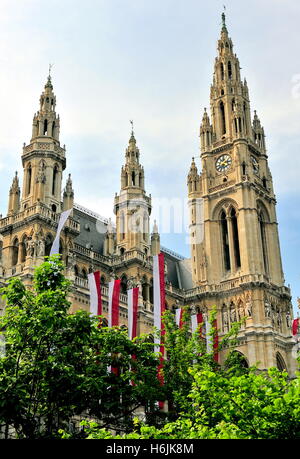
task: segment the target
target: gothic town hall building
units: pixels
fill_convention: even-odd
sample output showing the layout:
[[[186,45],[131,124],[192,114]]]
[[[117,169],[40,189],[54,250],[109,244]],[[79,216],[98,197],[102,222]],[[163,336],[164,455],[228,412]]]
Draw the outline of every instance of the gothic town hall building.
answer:
[[[241,78],[239,60],[233,49],[223,15],[223,24],[218,44],[210,95],[210,117],[205,109],[200,129],[201,149],[201,173],[193,158],[187,179],[190,218],[191,256],[189,260],[161,247],[157,224],[150,233],[149,220],[152,204],[145,188],[145,174],[135,136],[132,131],[121,171],[121,188],[114,201],[115,224],[74,202],[74,192],[70,174],[62,190],[63,172],[66,168],[66,149],[60,145],[60,119],[56,111],[56,100],[50,75],[41,96],[39,111],[34,115],[31,140],[28,145],[24,144],[22,156],[23,176],[21,193],[18,175],[14,177],[9,193],[7,216],[0,219],[0,284],[17,275],[29,286],[32,282],[34,267],[40,264],[49,253],[57,228],[60,212],[74,208],[61,235],[60,251],[66,266],[66,275],[72,282],[73,287],[70,296],[71,312],[81,308],[89,311],[88,272],[101,271],[102,293],[104,297],[104,314],[107,314],[108,282],[113,278],[122,278],[122,291],[120,301],[120,324],[127,325],[127,287],[140,286],[138,333],[149,332],[153,325],[153,297],[152,256],[162,251],[165,255],[166,289],[166,306],[169,310],[188,305],[191,310],[206,314],[216,306],[219,337],[228,331],[231,323],[242,318],[247,318],[240,331],[236,350],[242,354],[249,365],[257,364],[260,369],[276,366],[294,373],[297,364],[292,351],[294,344],[290,329],[293,316],[290,290],[284,284],[276,215],[276,202],[266,148],[264,130],[256,113],[252,120],[247,82]],[[199,219],[199,201],[202,205],[203,219]],[[132,219],[136,219],[138,231],[132,229]],[[226,351],[221,351],[220,362],[224,361]]]

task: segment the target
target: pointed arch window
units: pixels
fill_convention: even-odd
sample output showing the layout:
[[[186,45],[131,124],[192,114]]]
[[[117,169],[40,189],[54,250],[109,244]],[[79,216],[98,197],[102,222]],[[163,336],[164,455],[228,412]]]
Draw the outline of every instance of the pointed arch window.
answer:
[[[221,216],[221,222],[222,236],[223,254],[225,270],[228,271],[231,269],[230,258],[229,239],[228,228],[228,224],[226,216],[225,211],[222,211]]]
[[[12,252],[12,266],[16,266],[18,262],[19,252],[19,241],[16,237],[13,243]]]
[[[135,173],[133,170],[132,175],[132,185],[135,186],[136,182],[135,184],[136,175],[135,177]]]
[[[56,191],[57,184],[58,168],[56,164],[53,170],[53,174],[52,187],[52,195],[55,195]]]
[[[48,134],[48,121],[46,118],[44,121],[43,135],[47,136]]]
[[[262,253],[264,270],[267,275],[268,272],[268,258],[267,243],[266,232],[265,223],[265,219],[262,211],[259,211],[259,217],[258,215],[260,233],[261,239]]]
[[[27,181],[26,196],[28,196],[29,195],[31,190],[32,174],[32,169],[31,165],[29,165],[27,171]]]
[[[24,263],[26,259],[27,253],[27,235],[24,235],[23,239],[22,237],[21,248],[21,263]]]
[[[286,365],[284,360],[280,353],[278,352],[276,355],[276,364],[279,371],[285,371],[286,369]]]
[[[220,119],[221,131],[221,135],[227,134],[226,133],[226,125],[225,108],[224,104],[221,100],[220,105]]]
[[[235,264],[237,268],[241,267],[240,250],[239,242],[238,225],[237,221],[236,212],[234,208],[231,211],[230,215],[231,217],[232,229],[233,243],[235,260]]]
[[[232,79],[232,66],[230,60],[228,63],[228,75],[229,79]]]
[[[47,235],[45,242],[45,256],[49,256],[50,254],[51,249],[53,241],[53,239],[51,235]]]
[[[222,62],[220,65],[220,68],[221,80],[224,80],[224,66]]]

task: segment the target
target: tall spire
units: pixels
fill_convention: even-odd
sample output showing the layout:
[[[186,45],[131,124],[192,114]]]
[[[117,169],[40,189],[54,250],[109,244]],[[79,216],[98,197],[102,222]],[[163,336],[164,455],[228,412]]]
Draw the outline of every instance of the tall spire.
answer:
[[[49,67],[49,72],[45,86],[43,91],[40,97],[40,108],[38,112],[34,115],[33,122],[32,135],[32,139],[43,136],[44,137],[50,137],[58,142],[59,140],[60,122],[59,115],[57,115],[55,110],[56,106],[56,97],[53,91],[53,87],[51,73],[51,64]]]
[[[223,31],[226,32],[224,31],[229,32],[227,31],[226,22],[226,16],[224,11],[222,14],[222,31]]]
[[[20,191],[18,173],[16,172],[14,177],[13,180],[9,193],[9,194],[8,215],[12,215],[18,212],[19,211],[20,203]]]
[[[144,190],[144,168],[141,166],[139,161],[140,157],[140,152],[137,146],[136,139],[134,135],[133,126],[133,121],[130,121],[132,128],[128,146],[125,153],[126,163],[122,168],[121,177],[121,188],[123,189],[129,187],[138,187]]]
[[[207,151],[213,147],[214,143],[226,139],[229,141],[239,138],[252,138],[252,133],[250,107],[249,94],[246,80],[242,81],[241,77],[239,60],[233,49],[233,43],[228,34],[225,12],[222,12],[222,24],[221,35],[218,41],[218,54],[215,60],[213,80],[210,97],[212,126],[211,131],[203,125],[201,132],[202,135],[201,140],[202,152]]]

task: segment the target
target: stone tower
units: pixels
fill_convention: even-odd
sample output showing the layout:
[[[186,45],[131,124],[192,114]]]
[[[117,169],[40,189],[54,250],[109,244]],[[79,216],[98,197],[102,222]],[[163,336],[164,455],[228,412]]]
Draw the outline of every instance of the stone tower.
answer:
[[[121,189],[120,194],[115,196],[114,211],[116,218],[116,246],[118,254],[122,254],[128,251],[136,249],[149,256],[151,244],[150,238],[149,219],[151,212],[151,197],[146,195],[144,180],[144,169],[140,162],[140,154],[133,131],[132,129],[129,145],[126,150],[126,161],[121,172]]]
[[[40,99],[40,110],[34,115],[32,131],[32,137],[29,145],[24,145],[22,159],[24,171],[23,189],[21,205],[22,209],[32,206],[38,201],[47,205],[55,212],[61,212],[61,203],[62,173],[66,166],[65,149],[60,146],[59,138],[60,130],[60,120],[55,110],[56,104],[56,98],[54,94],[50,74]]]
[[[213,304],[217,305],[220,329],[224,334],[232,322],[246,316],[247,321],[241,332],[239,350],[250,365],[260,362],[259,367],[281,366],[292,370],[293,362],[291,355],[292,342],[290,328],[292,312],[290,292],[284,285],[276,215],[276,202],[265,143],[265,135],[256,111],[252,123],[247,82],[241,79],[239,60],[233,50],[233,44],[228,32],[223,13],[221,34],[218,44],[218,55],[215,59],[213,81],[210,93],[211,121],[205,108],[200,130],[202,171],[199,175],[194,159],[188,177],[188,189],[190,216],[192,277],[196,289],[203,299],[202,304],[209,309]],[[199,217],[199,202],[203,205],[204,234],[199,234],[203,229]],[[205,293],[209,291],[210,301]]]
[[[31,140],[28,146],[24,144],[22,157],[23,171],[23,179],[22,196],[20,192],[19,181],[17,173],[9,192],[8,216],[0,220],[0,235],[2,239],[2,263],[6,278],[16,275],[21,275],[30,284],[34,268],[44,260],[44,256],[49,254],[56,231],[60,212],[66,208],[72,207],[74,195],[70,175],[64,192],[62,207],[61,193],[62,183],[62,173],[66,166],[65,149],[61,147],[59,139],[60,121],[55,109],[56,101],[50,74],[40,98],[40,110],[34,115]],[[61,241],[61,250],[65,261],[69,247],[72,245],[74,239],[79,233],[79,225],[70,217],[62,236]]]

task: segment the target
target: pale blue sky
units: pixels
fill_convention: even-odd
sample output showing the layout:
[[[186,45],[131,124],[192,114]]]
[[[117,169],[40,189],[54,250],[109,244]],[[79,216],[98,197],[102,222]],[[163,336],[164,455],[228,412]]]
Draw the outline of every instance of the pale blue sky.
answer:
[[[0,212],[6,213],[9,187],[15,170],[21,171],[20,157],[23,143],[30,140],[32,117],[38,106],[39,97],[46,79],[49,62],[54,63],[53,80],[61,122],[61,142],[67,146],[67,172],[72,174],[77,202],[105,216],[112,216],[113,198],[120,185],[120,170],[130,132],[129,119],[133,119],[142,162],[145,168],[147,190],[154,198],[167,197],[186,198],[186,177],[192,157],[199,155],[199,128],[204,106],[209,107],[209,93],[224,1],[176,0],[13,0],[0,0]],[[252,111],[256,109],[266,132],[268,153],[278,204],[277,210],[286,283],[291,283],[294,306],[300,293],[300,234],[299,196],[300,192],[300,37],[299,33],[300,4],[298,0],[231,0],[226,2],[228,28],[242,67],[242,74],[248,81]],[[185,234],[162,234],[162,243],[188,257],[189,251]]]

